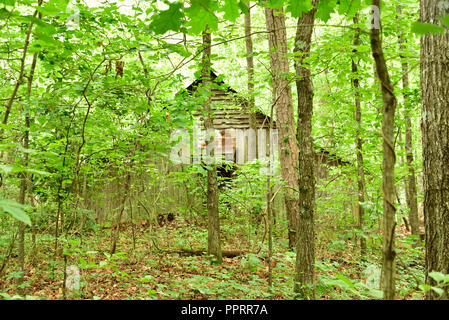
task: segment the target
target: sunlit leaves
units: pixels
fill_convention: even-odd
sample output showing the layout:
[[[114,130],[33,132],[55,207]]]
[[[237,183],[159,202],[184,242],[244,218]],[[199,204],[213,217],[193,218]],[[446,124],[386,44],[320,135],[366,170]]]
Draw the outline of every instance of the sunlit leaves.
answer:
[[[324,22],[327,22],[330,18],[336,7],[337,1],[338,0],[328,0],[326,1],[319,1],[317,5],[317,11],[315,15],[317,19],[318,18]]]
[[[180,2],[169,3],[169,8],[153,15],[150,27],[156,34],[163,34],[169,31],[180,31],[185,21],[187,26],[192,34],[199,34],[208,26],[213,30],[218,30],[218,21],[217,12],[224,12],[223,18],[233,22],[240,16],[240,10],[245,14],[248,10],[244,0],[224,0],[223,4],[220,7],[218,0],[191,0],[188,7],[184,8],[183,4]]]
[[[231,21],[235,21],[239,16],[240,15],[239,8],[239,1],[237,0],[225,0],[224,2],[223,11],[225,12],[224,17],[226,19]]]
[[[240,10],[241,10],[243,14],[247,14],[249,10],[248,5],[247,7],[248,0],[242,0],[238,3]]]
[[[438,19],[446,26],[449,27],[449,14],[447,14],[443,17]]]
[[[303,14],[301,13],[307,12],[313,8],[313,7],[310,0],[289,0],[288,2],[286,12],[290,12],[293,17],[299,17]]]
[[[31,225],[31,221],[29,217],[25,212],[26,206],[23,205],[13,200],[7,199],[3,199],[5,200],[0,200],[0,209],[1,211],[10,215],[14,218],[29,225]]]
[[[268,0],[265,5],[267,7],[273,9],[278,9],[282,8],[284,4],[284,0]],[[292,0],[294,1],[296,0]]]
[[[0,0],[0,3],[6,6],[14,6],[14,5],[16,1],[14,0]]]
[[[42,6],[37,8],[35,8],[45,16],[54,16],[61,13],[65,13],[67,8],[68,2],[67,0],[52,0],[48,2],[47,2]]]
[[[182,25],[184,18],[184,13],[182,12],[183,4],[179,2],[174,2],[169,4],[169,8],[168,9],[155,14],[152,16],[152,20],[150,24],[150,28],[157,34],[163,34],[169,31],[179,31]]]
[[[339,5],[338,10],[339,14],[346,15],[350,17],[354,16],[360,9],[361,7],[361,0],[339,0]]]
[[[11,15],[12,15],[12,13],[6,9],[4,8],[0,8],[0,18],[3,19]]]
[[[189,20],[186,24],[189,28],[190,27],[189,31],[194,34],[198,34],[202,32],[208,25],[211,30],[218,30],[218,19],[215,13],[218,8],[218,4],[217,0],[191,0],[190,7],[186,8],[186,14]]]
[[[191,56],[191,53],[187,51],[186,50],[184,46],[180,44],[175,44],[165,43],[161,46],[164,48],[166,48],[173,52],[175,52],[184,57],[188,57]]]
[[[429,23],[414,22],[412,25],[412,32],[418,35],[423,35],[427,33],[435,34],[438,33],[442,33],[444,32],[444,28],[440,26],[439,26]]]
[[[436,286],[431,286],[427,284],[423,284],[419,286],[423,291],[427,291],[431,290],[435,291],[438,295],[442,296],[445,290],[442,288],[447,287],[447,286],[449,282],[449,276],[448,274],[444,274],[440,272],[432,271],[433,272],[429,272],[428,276],[433,279],[436,283]]]

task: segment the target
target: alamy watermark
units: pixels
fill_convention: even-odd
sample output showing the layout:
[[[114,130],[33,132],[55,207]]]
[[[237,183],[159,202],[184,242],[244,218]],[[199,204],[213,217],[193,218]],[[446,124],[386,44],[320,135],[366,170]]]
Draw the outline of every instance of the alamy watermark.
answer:
[[[371,289],[380,289],[380,285],[381,269],[374,265],[371,265],[366,268],[365,272],[366,280],[366,286]]]
[[[80,286],[80,271],[78,267],[73,265],[66,267],[66,280],[65,285],[68,290],[79,290]]]
[[[70,4],[67,6],[66,13],[69,14],[66,23],[67,30],[79,30],[80,28],[80,10],[74,5]]]
[[[373,5],[369,7],[369,19],[367,25],[368,29],[380,29],[380,8],[377,6]]]

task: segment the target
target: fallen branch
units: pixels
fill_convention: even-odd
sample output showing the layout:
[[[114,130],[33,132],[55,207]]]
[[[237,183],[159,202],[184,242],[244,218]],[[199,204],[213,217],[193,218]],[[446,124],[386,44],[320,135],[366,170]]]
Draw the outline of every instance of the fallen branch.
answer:
[[[163,250],[163,252],[171,254],[176,253],[182,256],[196,256],[207,255],[207,251],[205,250],[182,249],[177,249],[179,250]],[[223,249],[222,254],[223,257],[232,258],[244,255],[251,252],[236,250],[224,250]]]

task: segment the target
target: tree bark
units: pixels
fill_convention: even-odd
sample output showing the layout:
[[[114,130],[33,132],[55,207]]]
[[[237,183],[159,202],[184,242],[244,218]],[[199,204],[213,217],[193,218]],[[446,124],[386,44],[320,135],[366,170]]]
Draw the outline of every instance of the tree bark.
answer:
[[[315,256],[314,233],[315,189],[315,155],[312,131],[313,103],[314,92],[312,78],[310,68],[306,60],[310,55],[312,36],[316,9],[315,8],[304,14],[298,19],[294,52],[297,57],[295,61],[296,83],[298,98],[298,125],[297,134],[300,151],[299,154],[299,212],[296,266],[296,281],[294,290],[298,297],[305,299],[314,299],[314,293],[313,287],[314,277],[314,264]],[[316,7],[318,0],[311,3]]]
[[[446,27],[443,34],[426,34],[421,39],[421,86],[422,108],[422,129],[424,188],[424,216],[426,232],[426,283],[434,286],[435,281],[428,276],[430,272],[435,271],[449,274],[449,140],[449,33]],[[432,23],[441,25],[438,19],[448,13],[448,0],[420,0],[420,21],[424,23]],[[441,297],[431,289],[426,295],[426,299],[449,299],[447,286]]]
[[[222,262],[222,254],[220,240],[220,227],[219,220],[218,197],[217,166],[214,160],[212,160],[207,171],[207,197],[208,219],[208,249],[207,253],[214,256],[214,263],[221,264]],[[207,96],[204,101],[203,108],[205,112],[204,124],[207,133],[214,131],[213,122],[213,115],[211,105],[211,79],[211,34],[207,27],[203,34],[203,45],[202,68],[202,84]],[[208,147],[212,147],[212,152],[209,154],[212,159],[214,155],[214,138],[208,138],[207,143]]]
[[[358,64],[355,60],[355,55],[352,59],[352,70],[353,76],[352,83],[354,90],[354,98],[356,110],[355,111],[355,119],[357,124],[356,129],[356,141],[357,163],[357,175],[358,197],[358,228],[363,234],[363,219],[365,212],[363,207],[361,204],[365,202],[365,182],[363,156],[363,141],[361,133],[362,124],[361,117],[362,116],[360,94],[359,90],[360,86],[359,81]],[[360,29],[357,27],[354,37],[353,45],[354,45],[353,53],[355,54],[358,52],[357,47],[359,45]],[[360,241],[361,257],[364,258],[366,254],[366,240],[362,235]],[[353,19],[354,24],[359,24],[357,14]]]
[[[266,23],[268,32],[268,37],[273,88],[273,98],[276,109],[277,126],[279,141],[278,145],[282,177],[288,187],[285,192],[285,202],[288,225],[289,248],[293,248],[296,243],[298,224],[299,201],[298,200],[298,148],[295,133],[295,127],[290,82],[288,78],[289,70],[289,65],[287,55],[287,40],[285,24],[285,17],[282,9],[273,9],[265,8]]]
[[[250,3],[247,3],[248,11],[245,15],[245,21],[244,19],[245,27],[245,37],[246,55],[248,82],[248,89],[249,101],[246,107],[249,113],[250,127],[255,132],[256,152],[257,157],[259,153],[258,149],[258,136],[256,115],[254,111],[255,104],[254,85],[254,69],[253,46],[253,42],[251,36],[251,20]]]
[[[403,53],[406,47],[406,41],[404,38],[404,32],[398,25],[398,38],[402,71],[402,83],[404,106],[404,116],[406,129],[405,142],[406,161],[408,173],[406,184],[406,201],[409,208],[409,221],[411,228],[411,233],[414,235],[419,236],[420,231],[419,224],[418,211],[417,194],[415,170],[413,164],[414,160],[413,151],[413,143],[412,145],[413,138],[410,114],[410,107],[408,103],[409,97],[407,91],[409,88],[408,63]],[[399,16],[401,13],[401,9],[398,5],[397,10]]]
[[[121,200],[120,206],[120,210],[117,216],[115,226],[110,253],[112,255],[116,252],[118,237],[119,239],[120,224],[125,208],[126,202],[130,193],[131,183],[131,173],[130,171],[132,167],[133,161],[131,160],[129,167],[127,170],[125,181],[123,197]]]
[[[395,219],[396,206],[395,205],[395,194],[394,167],[396,159],[394,145],[394,120],[397,102],[393,86],[390,79],[383,51],[380,35],[380,30],[373,26],[370,31],[370,40],[373,57],[375,61],[376,73],[381,84],[382,100],[382,114],[383,160],[382,164],[383,174],[382,184],[383,196],[383,250],[382,277],[382,286],[384,298],[388,300],[394,299],[395,295],[395,268],[394,261],[396,253],[394,247],[394,236],[396,224]],[[372,5],[378,8],[380,13],[380,0],[372,0]],[[380,16],[373,19],[379,19],[380,26]]]

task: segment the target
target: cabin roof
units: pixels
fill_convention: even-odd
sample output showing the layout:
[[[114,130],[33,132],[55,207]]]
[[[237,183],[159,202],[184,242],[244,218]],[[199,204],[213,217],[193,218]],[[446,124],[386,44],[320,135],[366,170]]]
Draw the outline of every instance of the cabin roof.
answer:
[[[237,93],[237,91],[233,89],[227,84],[212,69],[211,74],[211,80],[217,85],[212,88],[212,95],[211,100],[213,103],[212,107],[214,111],[214,129],[228,129],[232,128],[239,129],[246,129],[250,128],[250,112],[247,111],[245,107],[249,102]],[[253,112],[255,115],[257,128],[268,128],[270,123],[270,117],[258,110]],[[202,79],[195,79],[185,90],[190,94],[196,91],[202,82]],[[195,112],[196,116],[202,117],[201,109]],[[244,108],[236,108],[231,106],[234,105],[243,106]],[[273,128],[276,127],[274,120],[273,122]]]
[[[210,77],[211,81],[218,85],[221,89],[226,89],[221,91],[223,91],[228,93],[232,93],[236,94],[237,92],[228,85],[212,70],[211,69]],[[198,78],[189,85],[186,89],[189,92],[193,92],[197,90],[198,85],[202,83],[202,79]]]

